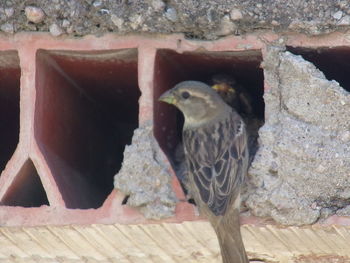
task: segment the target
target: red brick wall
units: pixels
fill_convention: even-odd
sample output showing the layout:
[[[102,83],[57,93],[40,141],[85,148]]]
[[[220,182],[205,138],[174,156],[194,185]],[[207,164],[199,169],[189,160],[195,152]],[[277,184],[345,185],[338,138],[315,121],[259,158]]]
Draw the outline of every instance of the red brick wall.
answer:
[[[14,36],[0,38],[0,165],[2,171],[0,179],[0,225],[25,225],[87,223],[123,223],[146,222],[142,215],[133,209],[122,204],[123,194],[113,191],[113,174],[118,168],[111,161],[115,157],[120,158],[121,151],[111,148],[112,132],[119,131],[114,121],[127,121],[136,126],[153,118],[155,135],[165,153],[168,149],[167,141],[176,141],[176,136],[167,139],[162,127],[174,130],[174,112],[156,100],[162,92],[181,80],[190,79],[205,80],[206,76],[217,70],[234,70],[242,80],[258,87],[262,96],[264,89],[268,89],[268,83],[263,83],[262,69],[258,67],[263,60],[266,45],[273,44],[297,47],[327,47],[348,46],[350,42],[348,35],[340,33],[319,37],[308,37],[296,34],[281,36],[266,33],[232,37],[214,41],[189,41],[178,35],[153,37],[108,35],[103,37],[88,37],[77,39],[51,37],[47,34],[22,33]],[[179,202],[175,217],[166,221],[197,220],[193,208],[189,203]],[[174,176],[174,189],[178,196],[184,195]],[[127,135],[122,144],[131,139]]]

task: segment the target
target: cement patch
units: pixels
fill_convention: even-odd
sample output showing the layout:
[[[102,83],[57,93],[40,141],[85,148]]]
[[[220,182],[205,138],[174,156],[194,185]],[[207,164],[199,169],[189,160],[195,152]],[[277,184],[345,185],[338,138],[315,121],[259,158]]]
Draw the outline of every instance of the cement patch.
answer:
[[[40,0],[34,1],[8,0],[0,2],[0,29],[7,34],[25,31],[36,31],[49,32],[54,36],[68,35],[73,36],[82,36],[92,34],[100,35],[110,32],[121,34],[134,33],[184,33],[188,38],[205,39],[213,39],[232,34],[242,34],[258,30],[273,30],[277,32],[293,31],[316,35],[332,32],[336,30],[349,29],[350,23],[350,2],[343,1],[314,0],[310,1],[280,0],[270,1],[238,0],[233,1],[219,0],[208,0],[204,1],[186,0],[90,0],[83,1],[75,0]]]
[[[125,147],[123,164],[121,169],[114,179],[114,187],[129,196],[127,204],[133,207],[139,208],[146,218],[153,219],[159,219],[169,217],[174,215],[176,202],[177,200],[175,194],[172,189],[171,180],[171,176],[168,170],[167,161],[156,140],[153,135],[153,125],[149,122],[135,130],[133,135],[132,144]]]
[[[258,216],[268,216],[282,224],[293,225],[311,224],[340,210],[344,213],[350,201],[350,142],[349,130],[350,124],[350,94],[345,90],[334,80],[330,81],[311,63],[289,52],[285,52],[278,48],[270,47],[264,60],[265,80],[270,88],[264,93],[265,105],[265,125],[259,130],[259,143],[260,147],[249,171],[250,194],[246,203],[253,213]]]

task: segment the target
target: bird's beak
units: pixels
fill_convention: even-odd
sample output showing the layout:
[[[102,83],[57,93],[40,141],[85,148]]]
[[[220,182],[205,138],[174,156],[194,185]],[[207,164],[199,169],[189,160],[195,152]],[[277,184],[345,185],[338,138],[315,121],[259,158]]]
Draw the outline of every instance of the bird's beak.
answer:
[[[168,91],[167,91],[160,96],[158,100],[163,102],[167,102],[166,103],[175,105],[177,102],[176,98],[174,96],[170,90]]]
[[[235,90],[230,86],[224,83],[220,83],[222,84],[216,84],[211,87],[218,92],[224,91],[225,92],[235,93]]]

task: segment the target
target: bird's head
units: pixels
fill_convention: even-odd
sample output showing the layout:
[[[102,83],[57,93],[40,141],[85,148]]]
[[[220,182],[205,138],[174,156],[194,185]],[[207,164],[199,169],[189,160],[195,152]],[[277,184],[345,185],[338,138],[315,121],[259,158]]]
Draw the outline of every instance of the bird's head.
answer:
[[[231,103],[237,99],[237,94],[236,90],[226,83],[219,83],[221,84],[216,84],[211,87],[213,89],[217,92],[224,101],[230,105]]]
[[[213,76],[211,80],[213,84],[212,87],[221,96],[225,102],[229,104],[234,100],[238,97],[236,89],[237,85],[237,84],[236,80],[232,77],[228,75],[224,74],[217,74]]]
[[[220,94],[235,95],[236,92],[237,91],[228,84],[226,83],[219,83],[212,86],[212,88],[217,92]]]
[[[185,120],[185,127],[196,126],[209,122],[219,117],[222,112],[226,112],[230,109],[217,93],[214,89],[203,83],[198,81],[185,81],[178,84],[173,88],[167,91],[160,96],[159,100],[167,103],[172,104],[178,108],[184,114]]]

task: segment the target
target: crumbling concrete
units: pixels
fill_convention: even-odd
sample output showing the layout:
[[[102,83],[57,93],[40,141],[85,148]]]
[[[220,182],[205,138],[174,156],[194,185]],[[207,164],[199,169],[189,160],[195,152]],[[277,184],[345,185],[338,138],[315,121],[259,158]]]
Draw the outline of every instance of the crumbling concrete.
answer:
[[[267,89],[264,94],[265,104],[265,124],[259,131],[259,141],[260,147],[249,171],[250,195],[246,203],[253,213],[258,216],[270,216],[279,223],[291,225],[310,224],[337,212],[343,215],[349,215],[350,185],[350,131],[350,94],[334,80],[328,81],[323,74],[311,63],[300,57],[273,47],[267,52],[263,65]]]
[[[312,1],[280,0],[270,1],[240,0],[229,1],[225,0],[208,0],[204,1],[188,0],[87,0],[83,1],[77,0],[40,0],[34,1],[8,0],[0,2],[0,29],[6,33],[13,33],[23,31],[50,31],[55,37],[64,34],[75,36],[81,36],[91,34],[101,35],[107,32],[115,32],[120,34],[133,33],[185,33],[188,38],[213,39],[232,34],[241,34],[258,30],[291,31],[301,32],[313,35],[328,33],[336,30],[349,29],[350,23],[350,1],[310,0]]]
[[[278,222],[285,224],[306,224],[315,222],[332,214],[350,215],[349,163],[349,104],[348,93],[335,82],[327,81],[322,74],[311,64],[306,62],[300,57],[271,48],[264,58],[265,81],[268,88],[264,96],[266,108],[266,123],[260,130],[260,147],[251,167],[249,177],[249,196],[246,203],[254,215],[271,216]],[[75,37],[94,34],[100,36],[108,32],[113,32],[121,35],[149,33],[157,34],[184,33],[187,38],[211,40],[234,34],[239,35],[263,30],[279,32],[300,32],[312,35],[320,35],[335,31],[344,32],[350,29],[350,1],[311,0],[307,1],[281,0],[256,2],[252,0],[219,1],[209,0],[204,1],[184,0],[44,0],[8,0],[0,2],[0,29],[5,35],[24,31],[47,32],[56,37],[64,36]],[[136,131],[132,145],[127,147],[122,168],[115,181],[115,186],[129,196],[128,204],[139,208],[149,218],[163,218],[173,214],[176,200],[171,188],[167,162],[153,137],[151,124]],[[26,116],[21,119],[26,121],[21,127],[33,127],[25,123],[32,118]],[[20,82],[29,81],[31,75],[26,73]],[[235,46],[231,43],[224,49],[229,50]],[[54,197],[54,202],[61,203],[60,197]],[[254,43],[245,46],[250,50]],[[25,105],[23,113],[29,112]],[[22,49],[22,56],[28,52]],[[298,41],[303,41],[299,34]]]
[[[153,126],[149,121],[147,123],[135,130],[133,135],[132,144],[125,147],[123,164],[121,169],[114,179],[114,187],[130,197],[127,200],[127,204],[133,207],[139,208],[146,218],[153,219],[159,219],[173,216],[175,212],[175,207],[177,199],[172,189],[171,180],[171,176],[168,169],[166,157],[165,157],[153,135]]]

